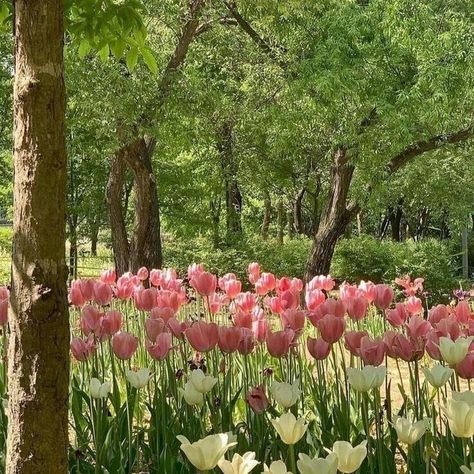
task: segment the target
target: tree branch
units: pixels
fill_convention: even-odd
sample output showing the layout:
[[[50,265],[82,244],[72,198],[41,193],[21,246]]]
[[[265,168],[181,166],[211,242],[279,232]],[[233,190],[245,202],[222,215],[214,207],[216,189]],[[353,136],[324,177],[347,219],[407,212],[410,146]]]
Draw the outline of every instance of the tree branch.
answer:
[[[468,127],[453,133],[434,136],[427,140],[421,140],[409,146],[392,158],[390,162],[387,166],[387,170],[390,175],[398,171],[414,158],[426,152],[438,149],[447,144],[454,144],[468,140],[470,138],[474,135],[474,130],[472,127]]]
[[[237,8],[235,1],[230,1],[224,0],[224,4],[227,8],[238,24],[243,30],[254,42],[260,49],[279,65],[282,69],[286,69],[288,65],[285,61],[281,59],[274,49],[265,41],[245,18],[243,18]],[[285,48],[278,48],[283,50]]]

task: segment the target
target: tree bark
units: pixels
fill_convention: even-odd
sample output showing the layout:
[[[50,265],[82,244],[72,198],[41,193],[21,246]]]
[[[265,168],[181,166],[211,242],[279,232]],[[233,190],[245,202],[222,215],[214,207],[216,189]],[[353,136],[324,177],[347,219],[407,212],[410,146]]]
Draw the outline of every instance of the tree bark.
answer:
[[[306,187],[302,187],[297,194],[294,201],[293,210],[293,221],[294,231],[298,234],[303,234],[304,232],[303,212],[302,207],[304,197],[306,193],[307,189]]]
[[[399,242],[401,241],[401,221],[403,214],[402,204],[402,200],[399,200],[396,207],[392,212],[390,216],[391,228],[391,232],[392,240]]]
[[[294,209],[290,209],[292,208],[290,207],[287,212],[287,226],[288,234],[287,234],[289,239],[293,239],[295,235],[295,230],[294,213]]]
[[[219,248],[220,242],[220,221],[221,201],[221,197],[217,196],[210,201],[210,209],[212,224],[212,236],[213,246],[215,249]]]
[[[308,259],[306,265],[306,279],[309,280],[314,276],[320,274],[328,274],[331,261],[337,241],[344,233],[348,225],[360,209],[357,204],[353,203],[348,204],[347,200],[354,168],[349,162],[346,149],[341,147],[336,150],[331,171],[331,187],[329,191],[328,201],[321,220],[318,231],[315,235]]]
[[[217,147],[220,156],[222,169],[225,192],[226,212],[226,224],[227,236],[232,238],[242,233],[242,220],[241,216],[242,210],[242,197],[238,182],[238,165],[235,159],[233,145],[233,125],[229,120],[222,124],[218,131],[218,138]]]
[[[111,231],[112,245],[117,275],[121,275],[129,270],[130,258],[130,248],[128,240],[124,209],[122,202],[122,192],[125,178],[126,164],[124,156],[127,151],[127,148],[121,148],[116,152],[112,158],[106,192],[106,197]]]
[[[283,245],[284,241],[284,232],[285,216],[283,202],[281,199],[278,201],[277,212],[277,240],[278,244]]]
[[[135,218],[133,235],[130,244],[130,255],[129,270],[135,272],[142,266],[159,269],[162,265],[162,251],[160,221],[160,213],[156,181],[151,160],[156,144],[155,140],[148,137],[144,137],[130,144],[124,158],[133,173],[134,181],[135,205]]]
[[[73,279],[77,279],[78,254],[77,235],[77,223],[78,219],[77,214],[74,213],[68,216],[69,238],[69,276]]]
[[[7,474],[67,473],[69,370],[69,321],[66,284],[67,270],[65,259],[66,190],[67,172],[65,138],[65,106],[63,46],[64,24],[64,2],[53,0],[15,0],[14,152],[14,219],[10,333],[8,355],[9,398],[8,433],[6,467]]]
[[[264,194],[264,212],[261,230],[261,235],[263,240],[267,240],[268,236],[271,218],[272,207],[270,194],[267,189]]]
[[[96,222],[92,222],[91,224],[90,242],[90,246],[91,256],[97,257],[97,254],[98,239],[100,227],[98,223]]]

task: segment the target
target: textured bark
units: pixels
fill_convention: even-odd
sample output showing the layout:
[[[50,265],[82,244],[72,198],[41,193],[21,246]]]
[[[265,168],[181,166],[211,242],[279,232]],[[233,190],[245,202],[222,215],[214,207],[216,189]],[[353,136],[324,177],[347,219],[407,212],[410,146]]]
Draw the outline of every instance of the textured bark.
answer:
[[[218,130],[218,139],[217,146],[221,162],[225,192],[226,212],[226,224],[227,236],[231,238],[242,233],[242,220],[241,216],[242,210],[242,197],[238,182],[238,165],[235,159],[233,145],[233,126],[231,122],[226,121]]]
[[[263,240],[267,240],[268,239],[268,235],[270,224],[271,218],[272,206],[270,194],[268,191],[265,191],[264,200],[264,212],[261,231],[261,235]]]
[[[212,234],[213,246],[216,250],[220,244],[220,231],[219,233],[220,225],[221,197],[216,197],[210,201],[210,209],[212,225]]]
[[[133,234],[130,244],[130,258],[129,269],[135,273],[142,265],[151,268],[162,268],[162,253],[159,205],[157,191],[157,186],[151,160],[155,146],[155,140],[145,137],[130,144],[124,157],[125,161],[133,172],[135,201],[135,218]]]
[[[65,244],[66,186],[67,173],[65,141],[65,100],[63,70],[63,3],[55,0],[15,0],[15,63],[14,106],[14,221],[9,358],[9,406],[6,474],[67,473],[68,436],[69,328],[66,281]]]
[[[281,246],[284,242],[284,234],[285,216],[283,203],[281,199],[278,201],[277,212],[277,241]]]
[[[295,235],[295,230],[294,213],[293,209],[289,208],[287,212],[287,226],[288,234],[287,234],[289,239],[293,239]]]
[[[390,217],[391,229],[391,235],[393,240],[398,242],[401,241],[401,220],[403,215],[402,202],[400,199],[396,207],[392,212]]]
[[[116,152],[112,158],[107,186],[106,197],[111,231],[112,245],[114,256],[116,272],[120,275],[129,270],[130,256],[130,250],[127,233],[124,210],[122,202],[122,193],[125,177],[126,163],[124,158],[127,148],[122,148]]]
[[[100,226],[97,222],[93,222],[92,224],[91,222],[90,243],[90,248],[91,256],[97,256],[97,249],[99,233]]]
[[[293,215],[292,219],[293,221],[294,231],[298,234],[303,234],[304,232],[303,209],[302,210],[303,200],[307,190],[306,186],[300,189],[296,195],[293,206]]]
[[[306,279],[309,280],[314,276],[320,274],[328,274],[331,261],[337,241],[344,233],[348,225],[360,209],[356,204],[348,204],[347,200],[354,168],[348,161],[346,150],[339,147],[336,151],[331,172],[331,187],[329,192],[328,201],[317,232],[314,237],[308,260],[306,266]]]
[[[78,219],[76,214],[70,214],[68,217],[68,224],[69,230],[68,234],[69,238],[69,276],[73,279],[77,279],[78,250],[77,239],[77,223]]]

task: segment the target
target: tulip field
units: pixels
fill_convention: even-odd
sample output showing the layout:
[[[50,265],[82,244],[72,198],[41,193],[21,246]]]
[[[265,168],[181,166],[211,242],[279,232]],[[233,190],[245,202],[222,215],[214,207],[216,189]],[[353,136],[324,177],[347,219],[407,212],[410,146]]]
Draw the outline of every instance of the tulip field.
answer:
[[[305,285],[301,280],[262,272],[255,262],[248,269],[249,282],[240,282],[232,272],[218,278],[199,265],[192,264],[183,280],[172,270],[141,270],[117,277],[113,271],[104,271],[100,278],[72,281],[69,297],[71,305],[70,473],[208,473],[241,474],[266,472],[276,474],[399,473],[474,473],[474,396],[470,381],[474,376],[474,316],[468,294],[457,291],[449,304],[430,305],[423,292],[423,279],[399,278],[392,285],[367,282],[337,284],[328,276],[318,276]],[[7,397],[2,373],[1,443],[5,443]],[[8,289],[1,290],[1,323],[7,322]]]

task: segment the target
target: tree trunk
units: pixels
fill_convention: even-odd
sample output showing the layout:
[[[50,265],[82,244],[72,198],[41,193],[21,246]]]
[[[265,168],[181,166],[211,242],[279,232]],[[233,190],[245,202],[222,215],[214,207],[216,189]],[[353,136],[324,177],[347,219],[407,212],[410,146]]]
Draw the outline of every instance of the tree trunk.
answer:
[[[284,215],[284,208],[282,200],[280,199],[278,203],[277,212],[277,240],[278,244],[282,245],[284,242],[284,226],[285,222]]]
[[[162,267],[162,252],[159,203],[157,192],[157,186],[151,160],[156,144],[155,140],[148,137],[144,137],[134,142],[127,148],[127,152],[124,157],[134,176],[135,211],[134,233],[130,243],[130,270],[136,272],[140,267],[145,266],[150,269]]]
[[[67,473],[69,370],[69,321],[66,284],[67,270],[65,259],[66,190],[67,172],[65,138],[65,105],[63,47],[64,28],[63,24],[64,12],[63,2],[52,0],[15,0],[14,151],[14,219],[10,333],[8,354],[9,404],[6,474]]]
[[[219,248],[220,242],[220,219],[221,201],[221,197],[216,197],[210,201],[210,208],[212,224],[212,236],[214,250],[215,249]]]
[[[267,189],[264,194],[264,212],[261,231],[261,235],[263,240],[267,240],[268,236],[271,218],[272,207],[270,194]]]
[[[316,173],[315,180],[315,189],[313,193],[310,193],[313,201],[311,221],[305,226],[305,234],[310,237],[316,234],[319,228],[321,216],[321,207],[320,198],[322,186],[321,179],[321,175],[318,173]]]
[[[294,210],[290,208],[287,212],[287,221],[288,237],[289,239],[293,239],[295,235],[295,229],[294,214]]]
[[[122,200],[122,194],[126,168],[126,164],[124,158],[126,152],[126,148],[120,148],[112,157],[106,192],[106,197],[111,231],[112,245],[115,263],[115,268],[118,276],[129,270],[130,258],[130,248],[128,240]]]
[[[97,254],[98,239],[99,231],[100,227],[98,223],[94,222],[91,225],[90,246],[91,256],[97,257]]]
[[[338,148],[335,153],[334,158],[334,162],[331,171],[331,185],[328,198],[328,201],[317,232],[314,236],[313,242],[306,265],[306,279],[309,280],[316,275],[321,274],[328,274],[331,261],[337,241],[344,233],[350,222],[360,209],[355,203],[348,203],[348,195],[354,168],[349,162],[345,148]]]
[[[230,121],[226,121],[220,128],[218,132],[218,140],[217,147],[221,160],[225,192],[226,210],[226,222],[227,236],[231,238],[242,233],[242,220],[241,216],[242,210],[242,197],[238,182],[238,165],[235,159],[233,145],[233,125]]]
[[[403,214],[402,206],[400,201],[394,211],[393,209],[390,216],[391,230],[391,235],[393,240],[397,242],[401,242],[401,221]]]
[[[77,223],[78,219],[76,214],[72,214],[68,216],[69,238],[69,275],[71,279],[77,279],[78,254],[77,235]]]
[[[302,205],[304,197],[306,193],[306,186],[300,189],[295,198],[293,206],[293,218],[292,216],[294,231],[300,235],[304,233],[304,227],[303,216]]]

